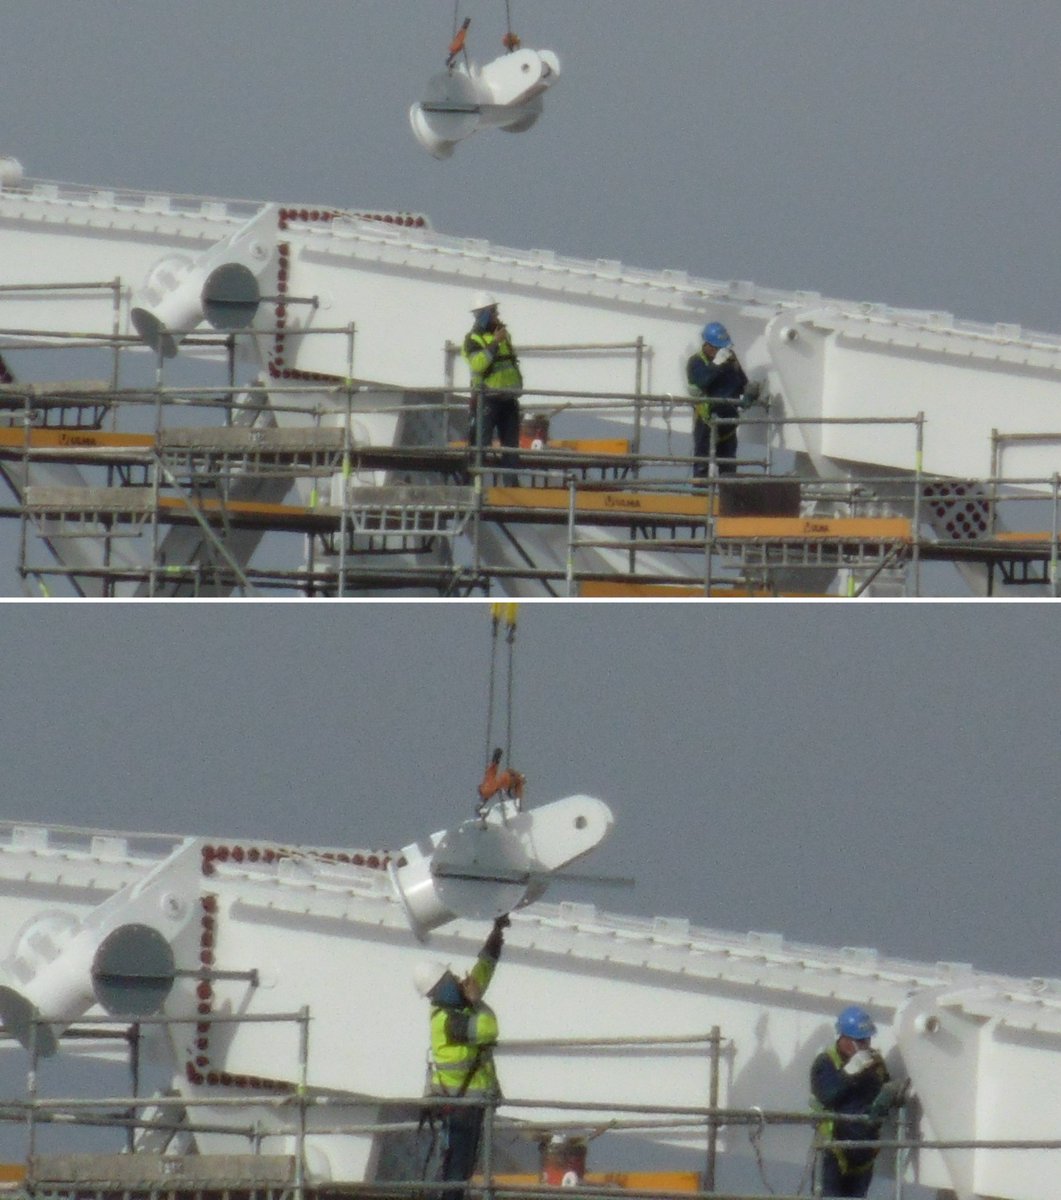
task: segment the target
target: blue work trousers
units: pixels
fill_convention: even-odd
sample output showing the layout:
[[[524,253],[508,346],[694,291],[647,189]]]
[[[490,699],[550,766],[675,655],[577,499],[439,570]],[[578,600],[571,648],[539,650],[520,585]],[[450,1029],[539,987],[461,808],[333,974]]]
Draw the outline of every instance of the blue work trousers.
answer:
[[[520,436],[520,409],[518,397],[510,393],[486,393],[475,398],[471,406],[468,442],[470,447],[478,446],[479,428],[481,423],[483,445],[486,449],[492,446],[495,435],[502,448],[518,449]],[[502,453],[501,466],[510,471],[518,465],[517,455]],[[478,409],[481,405],[482,411],[480,420]]]
[[[738,443],[736,426],[728,422],[716,424],[716,435],[715,458],[719,476],[736,473],[736,465],[732,460],[736,457]],[[711,423],[703,420],[697,414],[694,418],[693,439],[693,455],[697,458],[709,459],[711,451]],[[693,474],[694,478],[707,478],[709,473],[709,463],[694,463]]]
[[[872,1167],[852,1173],[844,1172],[834,1154],[827,1152],[822,1155],[822,1198],[836,1197],[841,1198],[863,1198],[867,1196],[872,1178]]]
[[[485,1109],[477,1106],[463,1106],[442,1112],[443,1150],[440,1177],[440,1182],[468,1182],[475,1170],[484,1119]],[[438,1194],[440,1200],[460,1200],[460,1191],[442,1188]]]

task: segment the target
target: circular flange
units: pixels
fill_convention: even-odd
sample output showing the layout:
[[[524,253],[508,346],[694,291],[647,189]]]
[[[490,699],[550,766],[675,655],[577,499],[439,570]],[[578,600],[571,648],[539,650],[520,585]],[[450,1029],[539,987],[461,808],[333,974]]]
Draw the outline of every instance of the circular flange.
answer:
[[[127,924],[117,928],[107,935],[96,951],[91,973],[94,992],[99,1003],[112,1015],[135,1016],[151,1015],[160,1009],[173,986],[175,975],[175,963],[172,948],[163,935],[149,925]]]
[[[432,855],[432,873],[438,898],[446,908],[458,916],[473,919],[492,919],[515,908],[524,899],[529,881],[529,858],[515,835],[498,826],[467,824],[445,834]]]

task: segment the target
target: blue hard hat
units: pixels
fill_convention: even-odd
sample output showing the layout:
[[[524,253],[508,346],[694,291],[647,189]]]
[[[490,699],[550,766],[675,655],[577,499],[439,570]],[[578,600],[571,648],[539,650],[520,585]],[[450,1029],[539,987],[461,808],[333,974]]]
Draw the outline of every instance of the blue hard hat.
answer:
[[[704,326],[701,336],[701,341],[719,349],[725,348],[733,345],[730,336],[724,325],[718,322],[710,322]]]
[[[870,1014],[863,1008],[855,1004],[844,1009],[839,1015],[836,1021],[836,1030],[838,1035],[847,1037],[857,1040],[864,1040],[872,1037],[878,1032]]]

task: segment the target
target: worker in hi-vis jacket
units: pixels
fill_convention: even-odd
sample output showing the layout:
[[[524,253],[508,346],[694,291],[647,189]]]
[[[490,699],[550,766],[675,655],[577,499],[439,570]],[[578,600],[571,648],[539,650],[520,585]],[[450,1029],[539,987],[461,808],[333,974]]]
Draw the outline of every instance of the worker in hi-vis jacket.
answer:
[[[844,1009],[836,1019],[836,1042],[817,1056],[811,1066],[810,1079],[813,1106],[831,1113],[849,1115],[853,1119],[845,1120],[842,1115],[822,1121],[819,1126],[820,1137],[825,1141],[872,1140],[879,1136],[881,1124],[889,1111],[903,1103],[906,1084],[891,1080],[882,1056],[869,1045],[877,1030],[870,1013],[854,1004]],[[877,1148],[867,1147],[835,1147],[824,1150],[821,1157],[822,1195],[826,1197],[866,1197],[870,1186]]]
[[[758,385],[751,385],[736,355],[727,328],[718,322],[710,322],[701,330],[701,350],[688,359],[686,369],[688,392],[698,399],[694,406],[693,453],[695,458],[705,460],[694,464],[693,478],[707,478],[714,429],[714,456],[720,476],[734,473],[738,442],[737,420],[741,411],[756,400],[759,390]]]
[[[473,326],[464,339],[462,354],[468,364],[471,377],[470,421],[468,439],[470,447],[479,446],[490,447],[496,434],[501,446],[509,450],[518,450],[520,434],[520,397],[523,385],[519,362],[506,327],[500,320],[496,297],[481,291],[473,300]],[[504,452],[501,457],[502,466],[510,471],[517,466],[517,455]],[[517,482],[513,475],[507,482]]]
[[[423,963],[416,968],[415,981],[418,991],[431,1002],[430,1026],[429,1095],[477,1102],[441,1107],[443,1142],[440,1181],[444,1183],[466,1183],[475,1169],[487,1101],[500,1095],[492,1053],[498,1037],[498,1018],[483,998],[493,976],[503,947],[504,930],[510,923],[507,915],[496,919],[472,969],[460,979],[446,963]],[[440,1189],[439,1200],[458,1200],[458,1189]]]

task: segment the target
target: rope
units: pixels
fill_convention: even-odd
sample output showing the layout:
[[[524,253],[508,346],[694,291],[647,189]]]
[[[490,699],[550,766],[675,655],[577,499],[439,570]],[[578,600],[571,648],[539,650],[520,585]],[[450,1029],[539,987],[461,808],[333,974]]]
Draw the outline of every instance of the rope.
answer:
[[[665,402],[661,409],[663,421],[666,428],[666,444],[668,456],[673,456],[672,451],[672,437],[673,433],[672,422],[672,418],[675,407],[675,398],[672,393],[667,393],[665,397]]]
[[[802,1195],[806,1186],[810,1195],[813,1191],[814,1173],[818,1150],[816,1135],[812,1136],[802,1174],[795,1195]]]
[[[765,1120],[762,1109],[758,1106],[752,1106],[750,1112],[757,1115],[758,1119],[754,1125],[750,1125],[748,1131],[749,1141],[754,1154],[762,1183],[769,1195],[776,1195],[775,1191],[767,1179],[761,1145],[763,1133],[765,1129]]]
[[[512,756],[514,695],[514,649],[516,629],[516,605],[495,603],[492,607],[491,646],[487,702],[487,719],[484,761],[488,764],[504,756],[505,770],[511,770]],[[506,675],[505,722],[505,747],[495,747],[493,737],[494,710],[497,703],[498,649],[498,632],[502,620],[506,626],[506,639],[508,651],[505,667]],[[481,816],[485,813],[481,794],[477,810]],[[495,765],[500,768],[499,760]]]
[[[756,1161],[761,1181],[769,1196],[776,1194],[767,1178],[762,1147],[762,1140],[766,1125],[765,1117],[760,1106],[752,1106],[749,1112],[757,1117],[755,1124],[749,1125],[748,1132],[749,1139]],[[794,1194],[798,1196],[803,1195],[805,1187],[813,1187],[814,1170],[817,1151],[817,1139],[813,1135],[811,1141],[799,1183]]]
[[[506,753],[505,760],[506,766],[511,766],[513,761],[512,750],[513,715],[514,648],[515,644],[515,626],[510,623],[508,627],[507,638],[508,653],[507,674],[506,715]]]
[[[489,762],[492,754],[493,744],[492,734],[495,688],[497,639],[499,623],[499,617],[495,614],[492,619],[487,706],[486,741],[483,762]]]
[[[471,23],[471,17],[465,18],[463,22],[459,24],[460,0],[454,0],[453,31],[446,61],[447,68],[452,70],[459,55],[463,52],[467,63],[467,55],[465,44],[467,33]]]
[[[521,44],[521,40],[518,35],[514,34],[512,30],[512,26],[510,0],[506,0],[506,33],[502,40],[503,45],[509,53],[513,52],[519,48]]]

